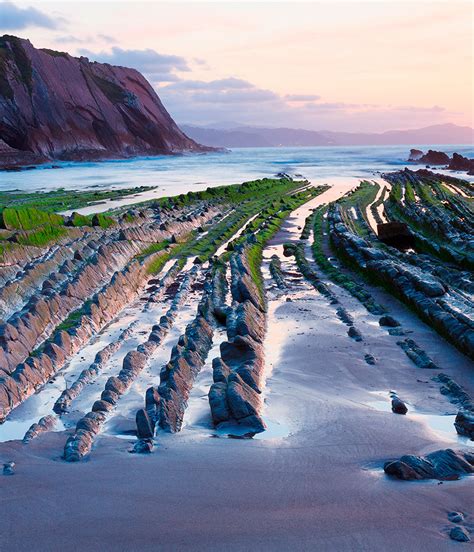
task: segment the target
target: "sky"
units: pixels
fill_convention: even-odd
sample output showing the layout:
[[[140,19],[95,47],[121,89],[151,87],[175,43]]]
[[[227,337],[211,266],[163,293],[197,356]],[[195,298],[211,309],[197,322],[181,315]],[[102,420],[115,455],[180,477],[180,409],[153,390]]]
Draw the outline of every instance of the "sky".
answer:
[[[218,1],[210,2],[188,1],[65,1],[22,0],[13,2],[0,2],[0,32],[28,38],[37,47],[46,47],[88,57],[92,60],[133,67],[141,71],[154,86],[165,106],[177,122],[220,127],[244,125],[368,132],[413,128],[449,122],[474,127],[473,51],[474,3],[467,1],[338,1]]]

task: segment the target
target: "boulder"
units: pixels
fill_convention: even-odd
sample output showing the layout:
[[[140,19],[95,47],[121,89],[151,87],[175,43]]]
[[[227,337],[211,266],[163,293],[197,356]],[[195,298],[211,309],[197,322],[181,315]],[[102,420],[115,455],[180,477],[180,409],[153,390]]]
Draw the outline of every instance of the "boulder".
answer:
[[[474,412],[464,410],[460,410],[457,414],[455,420],[454,425],[458,434],[468,437],[472,440],[474,440]]]
[[[351,326],[350,328],[349,326],[348,335],[353,339],[359,342],[363,340],[361,333],[353,326]]]
[[[379,325],[385,327],[392,327],[390,328],[399,327],[400,323],[393,317],[389,315],[383,315],[379,320]]]
[[[461,512],[457,512],[453,511],[448,513],[448,520],[452,522],[453,523],[462,523],[464,520],[464,516]]]
[[[460,526],[456,526],[451,529],[449,535],[451,539],[460,542],[470,542],[470,538],[468,530],[464,527]]]
[[[459,479],[460,476],[474,473],[474,454],[469,452],[459,451],[455,451],[451,449],[439,450],[429,454],[425,457],[410,455],[403,456],[398,460],[386,462],[384,466],[384,470],[386,474],[404,480],[430,479],[447,480]]]

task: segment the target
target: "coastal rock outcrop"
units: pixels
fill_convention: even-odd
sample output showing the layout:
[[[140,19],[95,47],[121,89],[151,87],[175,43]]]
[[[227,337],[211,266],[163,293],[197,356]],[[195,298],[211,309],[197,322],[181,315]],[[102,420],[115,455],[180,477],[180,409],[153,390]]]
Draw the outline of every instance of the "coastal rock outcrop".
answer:
[[[0,166],[22,165],[41,162],[52,159],[85,160],[164,154],[186,151],[204,151],[212,149],[199,145],[184,134],[169,115],[152,87],[140,72],[134,69],[93,62],[85,57],[76,58],[64,52],[35,48],[28,40],[5,34],[0,40],[0,118],[1,122]]]
[[[457,479],[463,475],[468,475],[474,473],[474,454],[469,452],[457,451],[450,449],[439,450],[429,454],[425,457],[410,455],[403,456],[398,460],[386,462],[384,466],[385,473],[399,479],[408,480],[433,479],[444,480],[450,480]]]

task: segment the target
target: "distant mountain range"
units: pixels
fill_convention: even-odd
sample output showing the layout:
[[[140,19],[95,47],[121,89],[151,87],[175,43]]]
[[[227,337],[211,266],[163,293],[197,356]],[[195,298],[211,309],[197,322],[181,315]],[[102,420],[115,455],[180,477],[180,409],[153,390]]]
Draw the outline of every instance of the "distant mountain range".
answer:
[[[453,145],[474,144],[474,129],[466,126],[459,126],[452,124],[435,125],[412,130],[396,130],[379,133],[357,133],[326,131],[313,131],[301,129],[283,128],[265,128],[246,126],[237,126],[233,128],[214,128],[202,127],[181,123],[180,128],[192,139],[202,144],[217,147],[276,147],[287,146],[291,147],[318,146],[394,145],[453,144]]]

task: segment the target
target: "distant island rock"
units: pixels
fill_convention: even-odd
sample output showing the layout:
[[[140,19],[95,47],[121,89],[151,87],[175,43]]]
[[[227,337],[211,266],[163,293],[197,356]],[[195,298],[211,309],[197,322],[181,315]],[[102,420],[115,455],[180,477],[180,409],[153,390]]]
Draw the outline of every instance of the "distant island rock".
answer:
[[[470,159],[463,156],[457,153],[453,153],[453,156],[448,165],[448,169],[458,171],[467,171],[469,175],[474,175],[474,159]]]
[[[39,163],[52,160],[91,160],[113,158],[125,158],[134,156],[208,151],[212,149],[201,145],[186,136],[178,127],[166,110],[153,88],[140,72],[134,69],[93,62],[84,57],[76,58],[67,53],[35,48],[28,40],[5,34],[0,40],[0,167]]]
[[[408,161],[409,162],[423,163],[427,165],[446,165],[447,170],[460,171],[465,171],[470,175],[474,175],[474,159],[467,158],[457,153],[453,153],[452,159],[444,152],[429,150],[425,155],[421,150],[415,149],[411,149]]]
[[[408,161],[411,162],[419,161],[423,156],[423,151],[416,149],[411,149]]]

